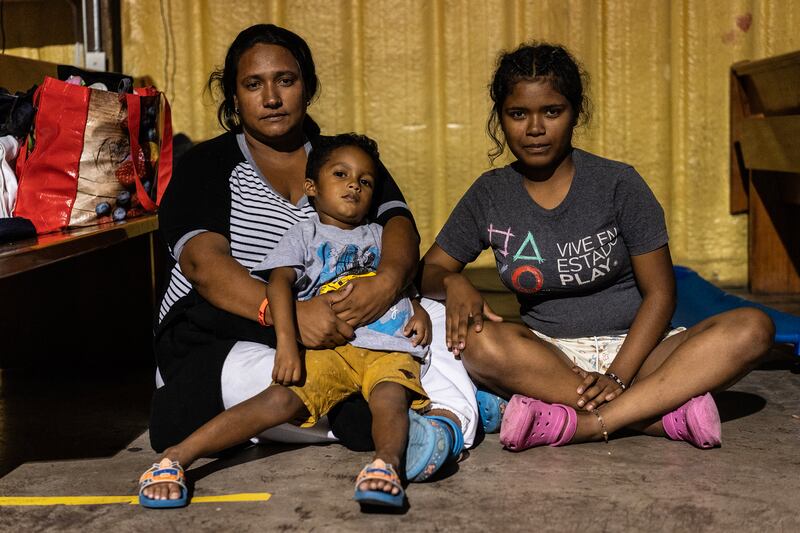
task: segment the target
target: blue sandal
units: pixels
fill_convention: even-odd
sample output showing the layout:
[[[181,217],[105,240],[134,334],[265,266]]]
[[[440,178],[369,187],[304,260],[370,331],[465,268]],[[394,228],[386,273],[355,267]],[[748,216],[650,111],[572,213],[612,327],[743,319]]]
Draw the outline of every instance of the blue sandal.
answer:
[[[409,411],[409,436],[406,453],[406,461],[405,470],[407,479],[412,482],[419,482],[428,479],[440,469],[447,461],[453,447],[453,440],[451,434],[442,423],[432,417],[424,417],[412,411]]]
[[[476,399],[478,404],[478,408],[485,434],[489,434],[499,432],[503,417],[508,401],[490,392],[480,389],[476,392]]]
[[[355,487],[355,491],[353,499],[361,504],[373,505],[399,508],[403,506],[405,494],[399,478],[392,465],[386,463],[380,459],[375,459],[374,461],[363,468],[356,479]],[[362,482],[371,480],[384,480],[400,490],[396,495],[382,490],[362,490],[359,488]]]
[[[184,471],[179,462],[164,458],[161,462],[155,464],[140,477],[139,486],[139,502],[141,506],[149,508],[174,508],[186,506],[188,502],[188,491],[186,483]],[[174,483],[180,486],[181,492],[181,496],[177,499],[168,499],[160,500],[150,498],[144,495],[144,489],[150,486],[161,483]]]
[[[447,461],[458,460],[464,447],[464,439],[461,427],[452,420],[443,416],[430,415],[425,417],[430,420],[435,420],[440,422],[450,429],[448,432],[449,439],[452,443],[447,459]]]

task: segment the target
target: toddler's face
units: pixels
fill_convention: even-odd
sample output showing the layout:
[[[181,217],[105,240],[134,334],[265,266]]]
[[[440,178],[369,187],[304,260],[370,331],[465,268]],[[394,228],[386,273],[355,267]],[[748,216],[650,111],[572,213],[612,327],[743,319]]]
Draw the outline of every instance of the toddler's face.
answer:
[[[357,146],[343,146],[332,151],[327,161],[321,168],[316,181],[305,179],[306,195],[314,198],[314,206],[319,215],[321,222],[345,229],[350,229],[361,224],[368,213],[370,208],[376,180],[376,169],[371,157]]]

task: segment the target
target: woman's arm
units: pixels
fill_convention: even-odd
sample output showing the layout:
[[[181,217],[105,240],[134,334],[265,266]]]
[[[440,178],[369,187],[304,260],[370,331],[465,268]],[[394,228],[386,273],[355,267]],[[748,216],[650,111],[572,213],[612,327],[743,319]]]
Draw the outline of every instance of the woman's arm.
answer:
[[[377,270],[377,275],[382,275],[395,285],[395,300],[413,280],[419,261],[419,250],[420,240],[412,220],[404,216],[395,216],[388,221],[383,230],[381,246],[381,261]]]
[[[631,257],[632,266],[638,287],[642,295],[642,302],[634,318],[632,325],[624,342],[608,371],[616,375],[629,386],[647,357],[661,340],[668,326],[676,305],[676,287],[669,249],[666,245],[651,252]],[[605,401],[610,401],[622,392],[615,382],[605,376],[590,385],[585,381],[577,393],[582,395],[578,402],[585,401],[587,409],[596,408]],[[591,376],[586,376],[589,381]]]
[[[474,325],[475,332],[481,332],[484,315],[492,321],[502,321],[501,317],[493,312],[478,291],[466,277],[461,273],[465,265],[450,256],[440,247],[434,243],[425,255],[421,266],[422,270],[418,278],[421,295],[436,299],[444,299],[446,307],[446,346],[457,356],[466,346],[467,331],[471,321]]]
[[[256,320],[259,307],[266,295],[266,284],[250,276],[246,268],[231,256],[229,241],[222,235],[212,232],[203,232],[190,239],[185,245],[179,257],[180,270],[202,297],[217,308],[248,319]],[[267,324],[273,323],[268,309],[264,319]]]
[[[412,282],[419,260],[419,238],[412,220],[404,216],[393,216],[384,227],[381,241],[381,259],[375,276],[353,280],[347,285],[351,287],[350,295],[333,305],[333,309],[339,318],[353,327],[371,323],[384,314],[397,300],[406,287]]]
[[[259,307],[266,294],[266,284],[250,276],[246,268],[230,255],[230,245],[226,238],[217,233],[205,232],[192,238],[186,243],[180,256],[180,266],[183,273],[200,295],[217,308],[251,320],[256,320]],[[336,317],[331,307],[349,294],[349,289],[344,290],[296,303],[297,320],[301,341],[308,348],[330,347],[344,344],[353,336],[353,329],[345,322]],[[265,313],[265,324],[273,324],[272,311],[269,305]]]

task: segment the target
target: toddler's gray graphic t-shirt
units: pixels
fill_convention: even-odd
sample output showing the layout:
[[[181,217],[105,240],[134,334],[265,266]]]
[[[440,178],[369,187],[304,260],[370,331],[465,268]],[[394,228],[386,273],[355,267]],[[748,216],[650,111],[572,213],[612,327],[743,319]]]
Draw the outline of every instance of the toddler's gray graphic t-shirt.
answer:
[[[365,224],[348,231],[322,223],[315,213],[307,220],[299,222],[287,231],[267,258],[253,268],[252,275],[267,280],[271,270],[280,267],[294,267],[297,277],[294,287],[299,301],[306,300],[319,294],[322,287],[346,276],[375,272],[380,261],[382,226],[374,223]],[[355,339],[349,342],[354,346],[375,350],[409,352],[413,357],[424,358],[428,351],[427,347],[420,346],[414,347],[409,339],[401,332],[413,313],[410,299],[405,297],[398,300],[379,320],[355,330]]]

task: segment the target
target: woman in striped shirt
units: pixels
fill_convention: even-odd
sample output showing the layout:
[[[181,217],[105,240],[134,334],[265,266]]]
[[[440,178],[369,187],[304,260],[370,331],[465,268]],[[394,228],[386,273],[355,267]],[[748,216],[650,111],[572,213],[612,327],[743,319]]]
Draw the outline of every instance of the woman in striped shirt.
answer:
[[[223,68],[212,74],[209,84],[223,93],[217,119],[227,132],[195,147],[182,158],[160,208],[159,224],[171,254],[169,281],[162,298],[154,334],[158,371],[150,428],[151,443],[157,451],[177,443],[218,413],[260,392],[269,385],[276,342],[264,282],[250,276],[250,268],[267,256],[285,231],[314,212],[302,190],[307,154],[321,134],[319,128],[306,111],[316,94],[318,83],[310,50],[301,37],[280,27],[261,24],[242,31],[230,47]],[[376,189],[370,219],[384,226],[381,263],[376,276],[353,281],[342,290],[297,303],[296,309],[301,343],[310,348],[344,345],[357,325],[368,323],[383,314],[412,279],[419,259],[419,239],[412,215],[396,183],[382,165],[380,184]],[[432,362],[422,380],[436,413],[451,419],[454,447],[472,443],[478,418],[473,386],[460,362],[448,355],[444,346],[444,309],[439,303],[426,302],[438,335],[432,346]],[[325,425],[307,430],[284,426],[270,431],[267,437],[279,441],[316,442],[338,438],[354,450],[371,447],[369,412],[364,402],[355,400],[331,415],[333,436]],[[441,427],[420,428],[426,438],[440,438]]]

